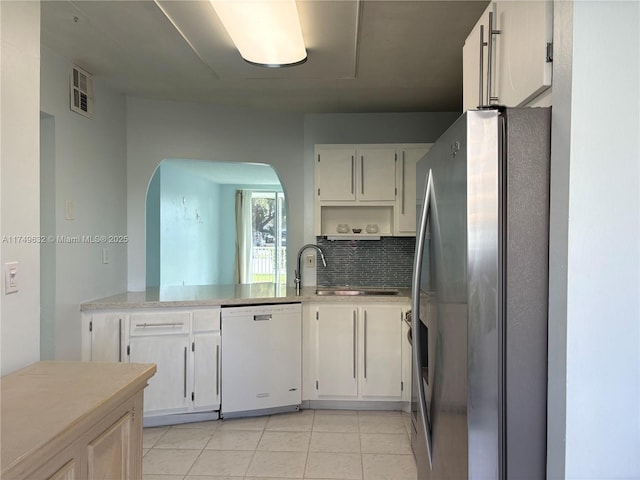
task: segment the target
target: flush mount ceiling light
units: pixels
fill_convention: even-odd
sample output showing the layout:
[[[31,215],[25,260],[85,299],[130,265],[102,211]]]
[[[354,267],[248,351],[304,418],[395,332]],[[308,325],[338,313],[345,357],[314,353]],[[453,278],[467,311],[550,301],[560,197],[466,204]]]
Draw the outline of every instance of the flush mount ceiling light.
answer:
[[[297,65],[306,62],[307,55],[302,34],[295,0],[209,0],[244,60],[253,64],[269,67],[280,67]]]

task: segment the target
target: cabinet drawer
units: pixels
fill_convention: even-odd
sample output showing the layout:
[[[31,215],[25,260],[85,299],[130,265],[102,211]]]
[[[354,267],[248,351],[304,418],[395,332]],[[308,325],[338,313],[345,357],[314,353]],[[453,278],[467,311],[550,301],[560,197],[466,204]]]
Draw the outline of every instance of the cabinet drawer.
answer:
[[[202,310],[193,310],[193,332],[220,331],[220,309],[204,309]]]
[[[130,316],[130,336],[144,336],[189,333],[190,329],[191,313],[188,311],[155,311],[153,312],[144,312],[132,313]]]

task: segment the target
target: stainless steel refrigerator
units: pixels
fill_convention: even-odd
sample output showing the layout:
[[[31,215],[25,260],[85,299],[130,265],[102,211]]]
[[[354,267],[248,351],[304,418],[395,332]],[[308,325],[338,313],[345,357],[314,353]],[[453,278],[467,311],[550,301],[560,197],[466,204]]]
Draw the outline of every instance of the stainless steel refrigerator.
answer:
[[[417,166],[417,235],[412,290],[413,388],[412,411],[412,445],[418,468],[418,479],[540,479],[546,476],[546,417],[550,116],[550,108],[501,109],[470,111],[461,116],[438,140]]]

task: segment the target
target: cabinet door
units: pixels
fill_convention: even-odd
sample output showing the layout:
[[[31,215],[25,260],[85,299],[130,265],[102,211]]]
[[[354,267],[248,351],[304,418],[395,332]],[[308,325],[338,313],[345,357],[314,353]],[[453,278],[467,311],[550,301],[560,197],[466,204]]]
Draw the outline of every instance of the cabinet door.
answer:
[[[126,327],[125,323],[126,317],[123,313],[117,312],[110,312],[106,313],[95,313],[91,315],[89,330],[90,334],[90,356],[89,360],[99,362],[119,362],[123,361],[123,351],[124,335],[126,331]]]
[[[76,480],[76,460],[71,460],[68,462],[46,480]]]
[[[349,306],[337,306],[323,305],[318,307],[316,319],[316,331],[317,353],[316,363],[317,369],[317,392],[319,398],[328,397],[357,397],[357,309]]]
[[[368,306],[362,308],[362,355],[361,382],[360,393],[362,397],[402,397],[402,308],[397,306]]]
[[[329,149],[317,149],[316,154],[315,183],[317,200],[324,201],[346,201],[355,200],[356,196],[356,164],[355,149],[347,148],[333,148]]]
[[[130,453],[130,444],[131,428],[132,420],[129,412],[117,421],[97,438],[90,442],[87,448],[88,479],[126,479],[131,478],[130,469],[131,462]]]
[[[547,60],[547,43],[552,42],[553,26],[553,6],[551,1],[537,1],[505,1],[496,3],[497,19],[496,28],[500,30],[500,34],[495,36],[496,50],[496,77],[495,91],[498,97],[497,103],[512,107],[523,106],[542,92],[551,86],[552,63]]]
[[[400,236],[415,235],[416,229],[416,164],[429,150],[430,147],[410,148],[404,148],[399,151],[399,159],[397,169],[397,178],[399,179],[398,192],[398,197],[396,203],[397,212],[395,216],[396,220],[395,236]]]
[[[157,336],[134,336],[130,338],[130,348],[129,359],[131,363],[156,363],[158,372],[149,380],[149,386],[145,389],[144,400],[144,409],[145,415],[160,412],[170,413],[177,410],[184,410],[188,405],[188,360],[189,340],[188,335],[161,335]]]
[[[358,177],[356,181],[357,187],[357,198],[361,201],[393,201],[396,197],[395,177],[396,171],[395,163],[396,153],[395,148],[374,148],[370,149],[358,149]]]
[[[220,407],[220,379],[221,337],[219,332],[202,333],[194,334],[193,347],[193,364],[194,372],[193,395],[193,405],[195,410],[218,410]]]

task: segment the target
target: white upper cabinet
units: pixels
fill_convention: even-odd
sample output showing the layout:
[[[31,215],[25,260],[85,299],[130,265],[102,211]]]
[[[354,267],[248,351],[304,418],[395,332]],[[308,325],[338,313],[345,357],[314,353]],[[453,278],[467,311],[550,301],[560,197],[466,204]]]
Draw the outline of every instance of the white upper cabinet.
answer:
[[[395,229],[394,231],[396,236],[414,236],[416,231],[416,163],[429,151],[431,144],[412,147],[405,147],[399,150],[398,154],[397,171],[396,177],[399,181],[398,196],[396,202]]]
[[[316,149],[316,167],[315,171],[316,185],[316,195],[319,201],[347,201],[382,202],[395,200],[395,148],[349,148],[329,146]]]
[[[473,109],[479,106],[500,105],[511,107],[524,106],[551,86],[552,70],[553,5],[551,1],[537,1],[515,1],[491,2],[468,37],[463,48],[463,110]]]
[[[335,201],[352,201],[356,199],[356,153],[355,148],[328,148],[316,151],[315,162],[316,197],[320,200]]]
[[[486,88],[488,77],[488,67],[487,42],[489,27],[489,22],[490,14],[494,16],[495,4],[491,2],[468,36],[463,47],[463,111],[474,109],[486,103]]]
[[[357,182],[358,188],[357,196],[360,201],[394,201],[396,197],[395,174],[396,156],[396,152],[395,148],[360,148],[357,152],[359,159],[359,168],[358,170],[359,178]]]

